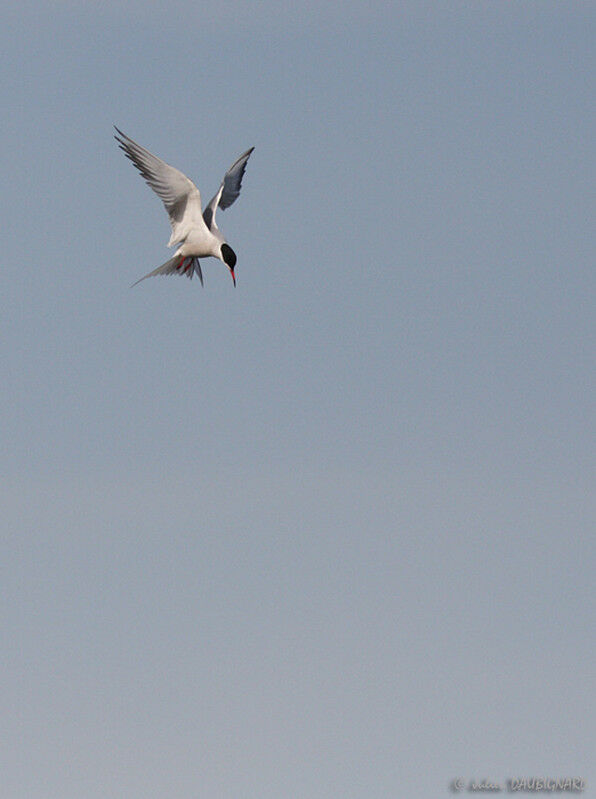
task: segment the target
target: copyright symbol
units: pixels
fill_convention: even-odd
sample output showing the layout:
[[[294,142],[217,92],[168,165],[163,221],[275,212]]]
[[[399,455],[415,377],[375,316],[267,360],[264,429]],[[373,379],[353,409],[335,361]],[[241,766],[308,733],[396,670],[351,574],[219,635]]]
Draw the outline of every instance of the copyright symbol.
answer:
[[[452,782],[451,787],[453,792],[459,793],[460,792],[464,790],[465,784],[464,780],[461,778],[455,778]]]

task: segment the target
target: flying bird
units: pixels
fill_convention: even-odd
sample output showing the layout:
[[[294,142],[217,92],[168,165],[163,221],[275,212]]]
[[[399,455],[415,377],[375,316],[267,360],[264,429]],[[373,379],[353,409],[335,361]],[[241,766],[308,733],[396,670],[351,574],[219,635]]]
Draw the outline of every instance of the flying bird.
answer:
[[[195,270],[203,286],[203,277],[199,258],[216,257],[228,267],[235,287],[236,281],[234,270],[238,259],[214,220],[218,207],[225,211],[239,196],[247,162],[254,148],[252,147],[242,154],[227,171],[218,190],[203,212],[199,190],[190,179],[177,169],[168,164],[131,139],[116,127],[115,137],[124,153],[133,163],[147,183],[161,199],[169,216],[172,232],[167,247],[179,245],[173,257],[134,283],[133,286],[150,276],[177,274],[192,278]]]

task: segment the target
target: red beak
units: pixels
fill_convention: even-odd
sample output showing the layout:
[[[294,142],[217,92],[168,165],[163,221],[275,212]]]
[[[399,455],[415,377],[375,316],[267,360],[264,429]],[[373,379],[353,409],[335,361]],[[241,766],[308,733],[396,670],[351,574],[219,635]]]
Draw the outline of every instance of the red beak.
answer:
[[[232,278],[234,286],[236,286],[236,280],[233,268],[230,268],[230,271]]]

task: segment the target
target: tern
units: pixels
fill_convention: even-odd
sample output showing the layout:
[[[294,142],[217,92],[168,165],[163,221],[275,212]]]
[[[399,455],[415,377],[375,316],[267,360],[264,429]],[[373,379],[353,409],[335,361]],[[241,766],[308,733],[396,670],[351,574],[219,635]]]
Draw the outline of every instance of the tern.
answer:
[[[236,281],[234,270],[238,258],[215,222],[217,208],[226,209],[238,198],[248,159],[253,151],[254,146],[244,152],[227,171],[218,190],[203,212],[199,190],[188,177],[153,154],[115,127],[117,133],[114,137],[125,154],[133,163],[147,183],[161,199],[169,216],[172,232],[167,247],[179,245],[173,257],[134,283],[133,286],[150,276],[175,274],[184,275],[191,279],[196,271],[203,286],[203,278],[199,258],[216,257],[228,267],[235,287]]]

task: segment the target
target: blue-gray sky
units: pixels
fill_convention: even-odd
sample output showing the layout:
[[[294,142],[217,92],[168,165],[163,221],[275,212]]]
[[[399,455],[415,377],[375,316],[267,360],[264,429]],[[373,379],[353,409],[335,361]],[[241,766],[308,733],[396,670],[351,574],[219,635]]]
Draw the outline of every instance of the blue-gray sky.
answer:
[[[3,179],[2,358],[2,796],[8,799],[104,799],[108,797],[382,798],[447,796],[451,778],[581,775],[595,794],[594,584],[593,334],[594,4],[578,2],[307,2],[40,3],[30,0],[3,12],[0,153]],[[129,285],[168,257],[166,213],[112,140],[113,124],[191,176],[208,201],[232,160],[254,144],[240,200],[217,219],[238,255],[236,290],[221,262],[204,261],[205,285],[171,277]]]

